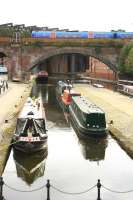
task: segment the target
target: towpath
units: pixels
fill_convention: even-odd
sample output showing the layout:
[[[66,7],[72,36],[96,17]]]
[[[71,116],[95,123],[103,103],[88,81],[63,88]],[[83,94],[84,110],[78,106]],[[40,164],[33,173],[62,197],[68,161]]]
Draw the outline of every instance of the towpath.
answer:
[[[106,115],[106,119],[108,124],[108,128],[113,136],[115,137],[124,149],[126,149],[127,153],[129,153],[132,158],[133,156],[133,99],[127,96],[121,94],[117,92],[112,91],[105,88],[96,88],[90,85],[76,85],[78,84],[74,85],[76,91],[82,92],[80,93],[85,96],[105,111]],[[113,120],[113,124],[109,124],[111,120]]]
[[[5,92],[0,95],[0,125],[5,119],[9,119],[8,118],[16,109],[19,105],[20,104],[20,100],[24,97],[28,87],[28,85],[24,84],[14,83],[10,82],[9,85],[9,89],[5,91]]]
[[[0,175],[2,174],[4,167],[6,159],[6,155],[8,151],[8,148],[10,144],[13,133],[15,126],[17,116],[26,99],[29,95],[31,89],[31,85],[29,84],[15,83],[9,82],[9,88],[4,93],[0,94]],[[7,123],[5,123],[5,120],[7,120]]]

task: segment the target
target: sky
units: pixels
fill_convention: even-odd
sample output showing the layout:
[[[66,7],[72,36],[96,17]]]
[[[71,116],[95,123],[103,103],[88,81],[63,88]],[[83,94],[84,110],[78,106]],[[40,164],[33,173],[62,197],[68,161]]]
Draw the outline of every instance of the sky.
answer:
[[[127,31],[133,31],[133,0],[103,0],[3,0],[0,5],[1,9],[0,14],[0,24],[8,23],[19,24],[25,24],[26,26],[30,26],[34,25],[42,27],[56,28],[63,29],[68,28],[69,30],[90,31],[107,31],[114,30],[123,29]]]

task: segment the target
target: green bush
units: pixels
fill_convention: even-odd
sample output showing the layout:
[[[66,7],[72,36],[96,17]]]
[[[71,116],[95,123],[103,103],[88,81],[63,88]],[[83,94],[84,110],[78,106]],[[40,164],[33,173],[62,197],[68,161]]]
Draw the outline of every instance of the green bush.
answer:
[[[128,74],[132,75],[131,74],[133,75],[133,43],[128,43],[130,44],[125,45],[122,50],[120,55],[119,62],[119,70],[121,74]]]

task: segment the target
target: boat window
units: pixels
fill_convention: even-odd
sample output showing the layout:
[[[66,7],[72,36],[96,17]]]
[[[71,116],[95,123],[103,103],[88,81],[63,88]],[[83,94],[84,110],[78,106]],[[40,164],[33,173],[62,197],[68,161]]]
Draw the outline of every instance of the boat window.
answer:
[[[27,122],[28,120],[24,118],[21,118],[17,120],[17,124],[15,134],[25,136],[23,135],[27,135],[27,131],[25,130],[26,128]]]
[[[46,133],[46,130],[45,123],[44,119],[35,119],[34,122],[35,131],[34,135],[38,135],[39,134],[41,136],[43,136],[41,135]]]

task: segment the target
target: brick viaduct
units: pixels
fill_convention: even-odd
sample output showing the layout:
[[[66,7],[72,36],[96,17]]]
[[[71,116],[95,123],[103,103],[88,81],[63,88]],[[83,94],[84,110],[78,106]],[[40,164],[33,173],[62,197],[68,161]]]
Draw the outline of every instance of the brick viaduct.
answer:
[[[91,56],[96,58],[98,59],[109,66],[114,72],[117,72],[118,61],[120,54],[120,52],[121,48],[111,47],[102,46],[102,47],[82,47],[72,47],[66,46],[61,47],[55,46],[47,46],[43,45],[39,47],[35,47],[31,45],[12,45],[8,46],[0,46],[0,55],[1,53],[6,56],[5,59],[5,64],[8,68],[9,70],[9,74],[11,77],[11,74],[16,72],[20,70],[21,71],[25,72],[32,69],[43,62],[47,59],[57,55],[70,54],[79,54],[87,56]]]

